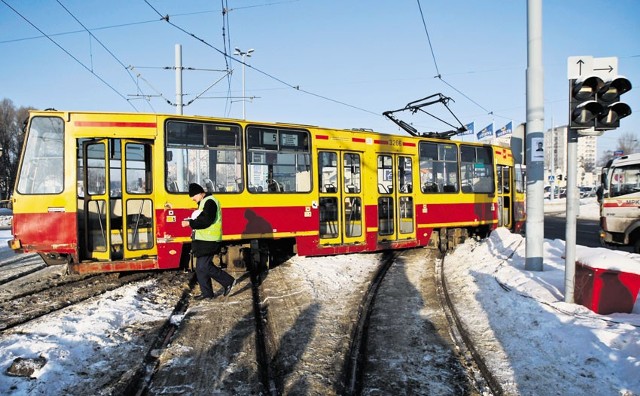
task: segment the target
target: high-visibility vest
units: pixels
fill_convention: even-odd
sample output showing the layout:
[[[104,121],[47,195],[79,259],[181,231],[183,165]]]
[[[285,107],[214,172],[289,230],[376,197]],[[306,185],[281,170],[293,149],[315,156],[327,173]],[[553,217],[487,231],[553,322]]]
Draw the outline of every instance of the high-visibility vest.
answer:
[[[218,241],[222,240],[222,214],[221,207],[219,202],[214,196],[208,196],[200,201],[199,206],[199,210],[204,210],[205,202],[210,199],[214,201],[217,207],[216,219],[213,224],[208,227],[204,229],[199,229],[195,230],[195,239],[205,241]]]

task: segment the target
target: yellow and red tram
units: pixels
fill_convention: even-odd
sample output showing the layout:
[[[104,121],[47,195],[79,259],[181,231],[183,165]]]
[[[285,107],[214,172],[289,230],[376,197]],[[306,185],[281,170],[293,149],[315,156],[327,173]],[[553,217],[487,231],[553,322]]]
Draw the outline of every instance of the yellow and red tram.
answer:
[[[11,247],[18,251],[39,253],[48,264],[68,263],[72,272],[124,271],[179,268],[188,262],[190,230],[179,225],[195,209],[187,193],[189,183],[196,182],[217,196],[222,205],[226,263],[237,261],[252,247],[256,253],[289,246],[301,255],[325,255],[433,245],[445,250],[471,234],[485,235],[500,225],[519,231],[524,223],[524,184],[509,148],[477,143],[456,142],[446,139],[382,134],[368,131],[337,130],[304,125],[258,122],[208,117],[160,114],[32,111],[30,117],[14,194]]]

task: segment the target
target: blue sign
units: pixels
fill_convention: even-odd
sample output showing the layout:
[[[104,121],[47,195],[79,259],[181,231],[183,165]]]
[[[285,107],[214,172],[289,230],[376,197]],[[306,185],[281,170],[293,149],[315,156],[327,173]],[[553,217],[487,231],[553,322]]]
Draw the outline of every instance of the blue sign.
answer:
[[[490,124],[486,127],[481,130],[481,131],[477,133],[477,136],[478,140],[482,139],[489,136],[493,136],[493,124],[494,123]]]
[[[512,134],[512,121],[510,122],[498,130],[496,131],[495,136],[498,137],[504,136],[510,134]]]

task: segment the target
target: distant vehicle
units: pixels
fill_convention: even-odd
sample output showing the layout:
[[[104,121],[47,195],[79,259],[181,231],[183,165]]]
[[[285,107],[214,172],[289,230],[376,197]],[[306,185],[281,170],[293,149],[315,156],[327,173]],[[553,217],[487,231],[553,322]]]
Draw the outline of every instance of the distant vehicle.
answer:
[[[602,177],[603,189],[603,196],[600,201],[601,217],[601,226],[600,237],[602,242],[606,244],[627,245],[633,246],[635,254],[640,252],[640,153],[619,157],[610,161],[603,169]]]
[[[596,193],[597,187],[593,186],[589,187],[587,186],[579,187],[580,197],[581,198],[595,197]]]
[[[551,186],[545,186],[544,189],[544,199],[550,199],[551,197]],[[554,193],[554,198],[558,198],[559,196],[559,190],[558,186],[554,186],[554,190],[555,194]]]

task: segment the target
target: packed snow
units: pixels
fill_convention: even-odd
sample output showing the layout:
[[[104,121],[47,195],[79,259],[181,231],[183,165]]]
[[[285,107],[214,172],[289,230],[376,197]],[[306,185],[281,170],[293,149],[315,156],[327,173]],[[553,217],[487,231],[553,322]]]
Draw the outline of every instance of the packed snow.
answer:
[[[448,288],[468,330],[487,358],[488,365],[502,383],[507,394],[537,395],[542,394],[571,395],[584,394],[640,396],[640,302],[636,301],[631,313],[598,314],[581,305],[564,303],[564,240],[544,240],[544,269],[540,272],[525,271],[525,239],[500,228],[482,242],[469,240],[445,259],[444,271]],[[0,394],[24,395],[41,394],[73,394],[74,384],[81,378],[98,377],[101,370],[119,366],[117,361],[127,359],[126,345],[130,337],[127,330],[168,316],[167,307],[145,300],[137,291],[141,285],[129,285],[78,305],[73,306],[0,334]],[[576,258],[594,267],[620,265],[619,269],[633,271],[640,267],[640,255],[600,248],[594,249],[578,246]],[[27,358],[37,362],[41,356],[47,360],[43,367],[34,369],[30,378],[7,375],[7,371],[16,358]],[[320,263],[324,271],[311,271],[319,277],[335,276],[336,284],[341,284],[340,260],[327,259]],[[593,202],[581,206],[581,216],[597,218],[597,204]],[[0,253],[6,253],[10,230],[0,230]],[[119,343],[118,356],[108,352]],[[302,265],[306,260],[293,261],[292,265]]]

